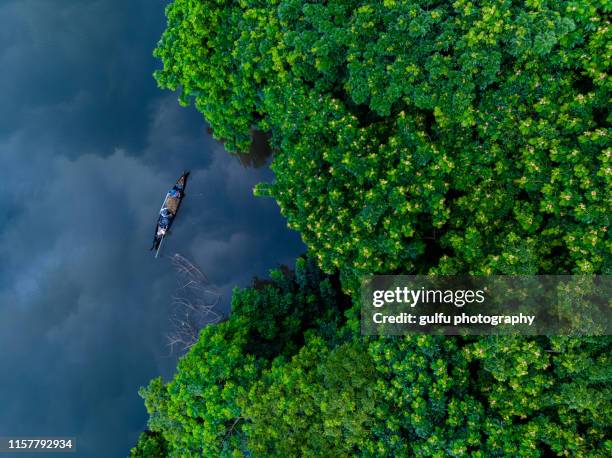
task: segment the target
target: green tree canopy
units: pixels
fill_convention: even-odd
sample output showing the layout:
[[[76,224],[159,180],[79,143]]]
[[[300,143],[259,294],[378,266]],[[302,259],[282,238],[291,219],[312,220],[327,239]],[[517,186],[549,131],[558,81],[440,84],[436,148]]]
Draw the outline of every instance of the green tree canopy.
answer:
[[[132,452],[133,457],[157,453],[174,457],[270,457],[319,456],[323,457],[468,456],[519,456],[534,457],[556,455],[584,457],[608,456],[612,451],[612,374],[611,368],[612,341],[607,338],[541,337],[529,338],[412,336],[387,338],[361,338],[345,331],[341,314],[351,301],[339,292],[339,284],[316,269],[313,261],[298,259],[295,275],[287,269],[274,271],[270,280],[257,280],[252,287],[234,291],[233,312],[228,321],[203,329],[199,340],[180,361],[174,378],[167,384],[157,377],[141,392],[150,416],[148,429]]]
[[[455,0],[314,1],[292,0],[174,0],[167,8],[168,26],[155,52],[164,65],[155,75],[160,86],[179,91],[181,103],[194,103],[230,151],[246,151],[252,127],[272,134],[274,182],[257,186],[256,193],[276,198],[290,227],[299,231],[317,265],[327,272],[340,272],[342,287],[356,302],[360,276],[366,273],[510,274],[527,273],[610,273],[612,245],[609,238],[611,162],[609,101],[611,95],[609,2],[601,0]],[[611,342],[610,338],[534,337],[445,338],[422,336],[364,339],[357,335],[355,308],[341,324],[346,302],[336,283],[314,268],[313,261],[299,260],[295,274],[277,270],[272,279],[235,292],[231,319],[202,331],[199,343],[181,360],[175,378],[167,384],[156,378],[142,393],[150,414],[149,429],[163,439],[171,456],[537,456],[609,456],[612,452]]]
[[[368,441],[372,428],[376,427],[376,377],[374,365],[361,344],[348,342],[329,351],[328,343],[319,338],[312,338],[290,362],[276,360],[270,369],[264,372],[261,379],[252,386],[248,397],[243,403],[243,415],[250,420],[245,426],[248,449],[254,456],[270,457],[312,456],[323,457],[346,457],[358,455]]]
[[[155,76],[162,87],[181,90],[181,100],[195,104],[230,150],[246,148],[250,126],[271,131],[277,152],[273,164],[275,183],[258,186],[258,193],[275,197],[292,228],[298,230],[325,271],[341,270],[347,289],[355,289],[359,274],[380,272],[499,273],[528,273],[609,272],[611,243],[608,234],[610,208],[610,49],[609,3],[597,0],[516,2],[499,0],[441,2],[429,0],[335,1],[271,0],[212,1],[176,0],[167,7],[168,26],[156,51],[164,66]]]
[[[166,443],[161,433],[157,432],[145,431],[140,435],[136,446],[130,450],[130,458],[165,458],[167,455]]]
[[[165,385],[158,377],[140,392],[150,415],[149,430],[162,435],[171,456],[201,456],[212,457],[227,456],[232,451],[246,451],[246,446],[243,428],[247,420],[239,405],[240,400],[247,397],[251,386],[259,379],[262,371],[275,359],[289,358],[301,349],[307,330],[315,331],[331,345],[338,340],[338,325],[343,313],[342,304],[348,305],[333,286],[333,279],[325,276],[315,266],[314,261],[298,258],[295,273],[286,269],[274,270],[270,280],[255,280],[253,287],[245,289],[235,289],[232,299],[232,313],[229,319],[221,324],[204,328],[199,340],[179,362],[174,379]]]

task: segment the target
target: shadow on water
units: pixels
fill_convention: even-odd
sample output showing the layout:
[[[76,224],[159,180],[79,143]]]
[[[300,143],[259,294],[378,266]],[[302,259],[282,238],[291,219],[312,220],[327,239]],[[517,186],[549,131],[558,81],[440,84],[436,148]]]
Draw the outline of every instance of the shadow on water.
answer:
[[[270,144],[271,134],[270,132],[265,132],[255,129],[250,130],[252,142],[248,151],[246,152],[235,154],[239,162],[243,167],[257,169],[267,165],[273,153],[273,150]],[[208,127],[208,133],[212,135],[212,129]]]

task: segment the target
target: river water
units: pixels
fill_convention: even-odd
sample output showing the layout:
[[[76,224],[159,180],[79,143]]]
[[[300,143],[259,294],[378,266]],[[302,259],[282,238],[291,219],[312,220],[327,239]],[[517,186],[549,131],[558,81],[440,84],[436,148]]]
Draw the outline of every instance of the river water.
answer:
[[[200,115],[192,109],[179,108],[175,95],[159,91],[150,75],[158,64],[150,54],[164,26],[163,2],[107,0],[49,0],[9,1],[0,4],[0,52],[2,101],[0,108],[0,377],[0,436],[77,436],[77,456],[111,457],[127,455],[146,423],[146,412],[136,390],[157,374],[170,377],[177,361],[166,345],[171,298],[176,286],[176,276],[167,257],[155,260],[149,251],[156,215],[165,193],[184,168],[192,171],[185,201],[170,238],[164,243],[163,254],[181,253],[194,261],[221,290],[223,306],[228,307],[231,289],[282,263],[290,264],[304,249],[298,235],[288,230],[274,201],[252,197],[253,184],[273,178],[267,168],[247,168],[210,137]]]

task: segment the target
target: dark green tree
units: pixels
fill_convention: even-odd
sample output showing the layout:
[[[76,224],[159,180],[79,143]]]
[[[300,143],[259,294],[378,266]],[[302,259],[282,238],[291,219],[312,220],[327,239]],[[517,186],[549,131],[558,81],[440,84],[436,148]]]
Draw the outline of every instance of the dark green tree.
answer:
[[[612,451],[610,436],[612,413],[610,406],[612,401],[610,359],[612,347],[610,339],[565,337],[528,339],[518,337],[450,338],[427,336],[413,336],[404,338],[382,339],[372,342],[368,348],[378,370],[379,410],[377,442],[372,456],[475,456],[479,457],[500,456],[605,456]]]
[[[248,449],[254,456],[267,457],[314,456],[323,457],[346,457],[359,455],[370,439],[371,431],[376,425],[376,375],[373,362],[361,344],[347,343],[330,350],[327,343],[320,338],[312,338],[291,361],[275,360],[271,368],[263,373],[261,379],[251,387],[248,398],[242,401],[244,416],[249,420],[244,429],[247,439]]]
[[[339,306],[344,302],[333,286],[333,279],[322,274],[311,260],[298,258],[294,272],[285,268],[273,271],[269,280],[256,279],[252,288],[234,290],[232,301],[232,313],[229,319],[221,324],[204,328],[199,340],[179,362],[175,378],[165,385],[160,378],[154,379],[141,393],[150,416],[148,426],[151,431],[161,434],[171,456],[204,456],[209,457],[230,456],[234,452],[246,453],[247,448],[244,427],[249,420],[243,413],[239,402],[247,397],[251,386],[259,380],[262,370],[267,369],[275,358],[291,358],[304,344],[304,333],[311,329],[331,343],[338,339],[337,327],[343,311]]]
[[[149,431],[143,431],[140,436],[137,445],[131,449],[130,458],[165,458],[167,455],[167,450],[165,441],[160,433],[156,433]]]

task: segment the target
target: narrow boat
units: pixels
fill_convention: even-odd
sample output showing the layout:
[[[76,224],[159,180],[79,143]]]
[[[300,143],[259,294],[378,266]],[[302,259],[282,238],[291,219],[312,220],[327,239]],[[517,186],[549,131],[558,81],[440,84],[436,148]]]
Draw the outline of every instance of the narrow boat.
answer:
[[[150,250],[155,250],[155,259],[159,254],[164,238],[168,235],[171,227],[175,219],[185,194],[185,190],[189,173],[188,171],[185,171],[168,192],[165,198],[159,213],[154,235],[153,244]]]

